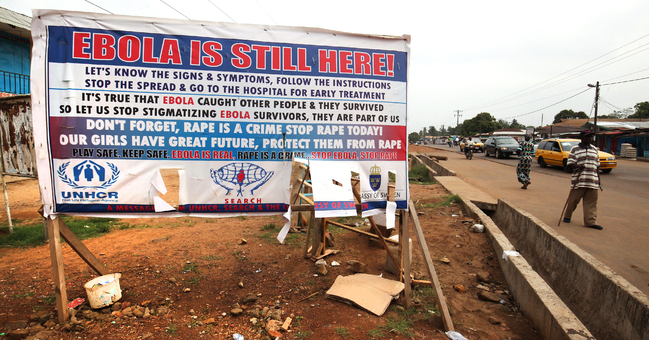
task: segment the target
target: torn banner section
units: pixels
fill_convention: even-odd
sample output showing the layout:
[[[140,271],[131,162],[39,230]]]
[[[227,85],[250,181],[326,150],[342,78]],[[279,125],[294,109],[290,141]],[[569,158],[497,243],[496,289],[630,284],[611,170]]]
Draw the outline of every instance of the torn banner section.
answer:
[[[351,164],[347,163],[323,161],[310,161],[310,168],[315,214],[315,218],[322,218],[342,216],[357,216],[356,208],[351,183],[351,177],[352,171],[358,172],[357,168]]]
[[[155,171],[155,172],[150,182],[153,187],[151,190],[151,195],[153,198],[155,212],[175,211],[176,209],[161,198],[159,197],[159,193],[165,195],[167,192],[166,186],[162,177],[159,169]]]

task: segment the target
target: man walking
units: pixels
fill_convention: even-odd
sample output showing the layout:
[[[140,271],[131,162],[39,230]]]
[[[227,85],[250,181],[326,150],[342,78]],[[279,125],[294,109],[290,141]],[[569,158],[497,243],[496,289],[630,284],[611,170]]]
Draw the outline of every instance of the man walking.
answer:
[[[570,223],[572,214],[576,208],[579,202],[583,199],[583,208],[584,222],[585,226],[602,231],[603,227],[597,224],[597,211],[598,189],[600,188],[599,167],[600,164],[599,159],[598,150],[591,144],[594,133],[590,130],[580,132],[581,143],[571,149],[567,163],[573,170],[571,181],[571,188],[565,213],[563,217],[563,222]]]

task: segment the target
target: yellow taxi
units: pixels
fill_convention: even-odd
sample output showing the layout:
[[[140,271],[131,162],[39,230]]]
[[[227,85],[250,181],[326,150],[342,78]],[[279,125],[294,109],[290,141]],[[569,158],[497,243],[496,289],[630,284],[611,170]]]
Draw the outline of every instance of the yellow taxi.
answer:
[[[474,152],[484,152],[484,145],[480,138],[474,137],[469,137],[474,143]],[[460,144],[460,149],[463,153],[465,144],[464,139]]]
[[[563,168],[565,172],[571,172],[571,170],[567,165],[567,160],[571,149],[579,144],[581,140],[575,139],[546,139],[541,141],[536,149],[535,157],[538,163],[542,167],[547,167],[548,165],[559,166]],[[600,162],[600,169],[604,173],[609,173],[618,165],[614,155],[598,150]]]

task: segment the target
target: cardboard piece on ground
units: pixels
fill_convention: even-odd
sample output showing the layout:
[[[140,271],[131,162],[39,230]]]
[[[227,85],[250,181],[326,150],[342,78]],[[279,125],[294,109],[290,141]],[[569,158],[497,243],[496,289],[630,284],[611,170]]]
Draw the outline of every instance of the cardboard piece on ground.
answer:
[[[404,284],[398,281],[390,280],[379,277],[375,275],[365,274],[358,274],[349,276],[338,276],[332,286],[327,292],[328,297],[340,299],[344,301],[348,301],[380,317],[386,310],[393,298],[399,294],[404,288]]]

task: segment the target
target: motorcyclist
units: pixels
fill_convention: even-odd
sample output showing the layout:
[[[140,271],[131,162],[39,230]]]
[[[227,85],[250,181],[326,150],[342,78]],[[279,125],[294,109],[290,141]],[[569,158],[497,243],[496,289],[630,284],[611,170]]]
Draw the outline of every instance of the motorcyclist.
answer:
[[[465,156],[468,152],[468,150],[473,150],[475,143],[470,139],[472,138],[466,138],[464,142],[465,146],[464,145],[464,150]]]

